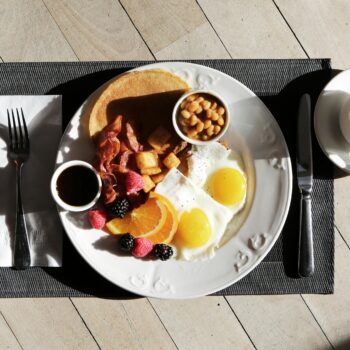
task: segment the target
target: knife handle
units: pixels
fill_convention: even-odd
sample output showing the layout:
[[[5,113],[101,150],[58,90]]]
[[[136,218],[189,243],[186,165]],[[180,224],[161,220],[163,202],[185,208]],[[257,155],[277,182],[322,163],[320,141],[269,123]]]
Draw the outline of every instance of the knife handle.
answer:
[[[308,193],[302,193],[301,199],[300,212],[299,242],[298,270],[299,275],[302,277],[308,277],[313,275],[314,271],[314,265],[313,242],[312,224],[311,205],[311,195]]]

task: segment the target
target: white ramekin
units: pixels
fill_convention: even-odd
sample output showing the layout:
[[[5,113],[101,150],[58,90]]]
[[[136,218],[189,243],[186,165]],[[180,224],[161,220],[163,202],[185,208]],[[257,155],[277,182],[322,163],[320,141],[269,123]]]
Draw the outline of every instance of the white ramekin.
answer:
[[[173,126],[175,130],[179,137],[191,144],[198,145],[204,145],[210,142],[218,141],[224,135],[227,130],[230,123],[230,113],[227,105],[225,101],[216,93],[212,91],[208,90],[193,90],[183,95],[182,95],[175,105],[173,111],[172,116],[172,120]],[[197,140],[192,139],[187,136],[181,131],[181,127],[178,124],[178,116],[177,116],[180,104],[189,96],[195,94],[201,94],[206,94],[211,95],[220,101],[220,102],[224,108],[226,113],[226,117],[225,124],[219,134],[207,141]]]
[[[102,181],[99,175],[92,165],[84,161],[78,160],[71,160],[60,165],[55,171],[51,179],[50,187],[52,196],[56,203],[63,209],[67,211],[75,212],[79,212],[87,210],[94,206],[98,200],[101,194],[102,188]],[[73,206],[66,203],[59,197],[57,189],[57,180],[59,176],[63,171],[72,166],[82,166],[87,168],[93,171],[96,176],[96,179],[98,183],[98,190],[96,195],[92,201],[82,206]]]

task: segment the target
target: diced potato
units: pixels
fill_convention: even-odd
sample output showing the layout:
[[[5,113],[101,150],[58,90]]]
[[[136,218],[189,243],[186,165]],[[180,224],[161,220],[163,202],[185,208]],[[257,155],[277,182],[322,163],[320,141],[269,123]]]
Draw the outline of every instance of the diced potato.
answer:
[[[154,183],[149,175],[142,175],[142,176],[144,183],[144,189],[143,187],[144,192],[148,193],[149,191],[155,187],[155,183]]]
[[[164,144],[166,144],[169,140],[171,136],[171,134],[164,128],[160,126],[155,130],[153,132],[148,138],[148,142],[154,149],[158,150],[162,148]]]
[[[161,168],[159,167],[153,167],[149,168],[145,168],[141,169],[141,174],[144,175],[152,175],[157,174],[161,172]]]
[[[173,167],[177,168],[179,166],[181,162],[179,158],[172,152],[171,152],[163,159],[163,163],[168,169],[175,168]]]
[[[164,178],[167,175],[168,171],[169,170],[165,170],[161,172],[162,173],[156,174],[151,176],[153,182],[156,184],[160,183]]]
[[[136,164],[139,169],[151,168],[158,167],[158,156],[156,153],[152,152],[139,152],[137,153],[136,154]]]

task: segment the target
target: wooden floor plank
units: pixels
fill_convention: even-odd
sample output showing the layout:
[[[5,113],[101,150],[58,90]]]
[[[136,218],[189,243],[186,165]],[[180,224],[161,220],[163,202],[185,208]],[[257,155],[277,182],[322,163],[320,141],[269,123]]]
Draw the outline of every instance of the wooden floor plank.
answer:
[[[302,295],[305,301],[332,344],[337,349],[350,349],[350,338],[349,334],[350,324],[350,299],[349,295],[350,287],[350,251],[338,232],[335,234],[335,291],[334,295]]]
[[[120,1],[144,39],[147,43],[153,53],[158,52],[181,38],[191,32],[198,27],[207,22],[205,17],[197,4],[195,0],[170,1],[152,0],[120,0]]]
[[[64,0],[60,1],[52,0],[43,0],[57,23],[80,60],[152,60],[153,57],[146,45],[131,22],[129,18],[118,1],[114,0],[97,0],[93,1],[85,0]]]
[[[209,23],[204,23],[168,46],[154,54],[158,60],[165,59],[206,59],[225,59],[230,58],[230,56],[213,30]]]
[[[334,188],[335,194],[335,224],[341,233],[346,242],[349,247],[350,245],[350,228],[349,221],[350,205],[349,201],[350,195],[350,176],[346,176],[342,177],[335,180]]]
[[[282,349],[286,350],[291,349],[305,350],[314,349],[331,349],[329,342],[305,305],[300,295],[273,295],[269,296],[232,296],[226,297],[240,321],[255,345],[260,350],[278,350]]]
[[[93,298],[72,298],[73,302],[100,346],[104,349],[166,349],[164,350],[176,349],[176,347],[156,314],[146,298],[141,299],[121,300],[108,300]]]
[[[2,314],[1,312],[0,314],[0,348],[3,349],[13,349],[17,350],[22,348],[21,347],[16,338],[7,324],[5,319]]]
[[[272,1],[262,1],[258,0],[242,1],[220,0],[216,1],[208,0],[198,0],[199,4],[233,58],[288,58],[305,57],[304,52],[288,27]]]
[[[350,2],[347,0],[312,0],[314,1],[296,0],[292,1],[286,0],[275,0],[276,3],[294,32],[308,53],[310,57],[331,57],[333,68],[342,69],[348,68],[350,64]]]
[[[28,298],[26,299],[0,299],[0,310],[13,332],[24,349],[48,349],[52,350],[56,349],[60,350],[65,349],[78,349],[85,350],[99,348],[82,321],[79,315],[68,298],[44,298],[32,299]]]
[[[171,336],[175,342],[179,349],[199,349],[203,350],[222,349],[255,349],[239,323],[237,319],[223,297],[217,297],[213,296],[189,300],[174,300],[170,301],[154,299],[150,299],[150,301]]]
[[[77,60],[76,56],[41,0],[24,0],[20,1],[12,0],[0,0],[0,54],[4,61],[73,61]]]

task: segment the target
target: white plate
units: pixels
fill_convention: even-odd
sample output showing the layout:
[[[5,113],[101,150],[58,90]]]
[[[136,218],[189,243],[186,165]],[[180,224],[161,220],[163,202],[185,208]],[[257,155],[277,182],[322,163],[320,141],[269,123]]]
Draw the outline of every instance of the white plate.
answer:
[[[341,110],[344,105],[350,98],[350,70],[346,70],[335,76],[325,87],[321,93],[316,104],[314,115],[314,126],[317,139],[322,149],[329,159],[337,166],[345,171],[350,172],[350,145],[346,140],[343,135],[340,128],[339,119]]]
[[[76,248],[83,257],[94,269],[111,282],[134,293],[146,296],[171,299],[197,297],[215,292],[235,283],[255,268],[271,249],[278,237],[284,224],[290,204],[292,187],[292,173],[289,155],[286,143],[278,125],[269,111],[259,98],[245,86],[231,77],[211,68],[189,63],[166,62],[154,64],[137,68],[137,70],[160,68],[168,70],[181,76],[195,89],[212,89],[222,96],[228,104],[233,119],[226,136],[233,142],[231,146],[241,153],[249,178],[249,202],[244,212],[232,222],[227,231],[225,244],[218,249],[214,258],[206,261],[188,262],[173,259],[165,262],[140,260],[132,257],[118,255],[115,240],[102,231],[90,229],[85,215],[60,211],[60,218],[69,237]],[[73,159],[91,160],[94,154],[93,146],[86,133],[82,121],[84,111],[93,97],[91,95],[73,117],[62,138],[57,159],[57,164]]]

